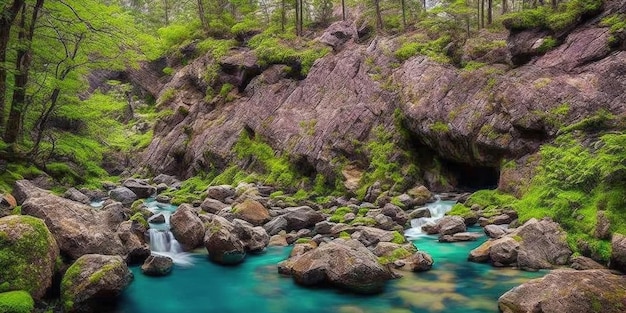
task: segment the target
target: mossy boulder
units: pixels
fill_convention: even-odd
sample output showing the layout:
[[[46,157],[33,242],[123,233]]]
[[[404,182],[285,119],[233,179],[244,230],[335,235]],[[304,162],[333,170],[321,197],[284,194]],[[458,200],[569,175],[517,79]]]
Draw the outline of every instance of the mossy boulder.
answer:
[[[25,291],[13,291],[2,293],[0,293],[0,312],[17,313],[31,313],[34,309],[34,301],[29,293]]]
[[[12,290],[23,290],[28,292],[36,299],[42,298],[52,282],[56,260],[59,255],[59,249],[54,238],[42,220],[30,216],[12,215],[0,219],[0,292]]]
[[[61,285],[61,297],[64,307],[67,312],[92,312],[100,308],[105,304],[110,305],[130,283],[133,276],[123,259],[119,256],[109,256],[92,254],[88,254],[81,257],[69,267],[63,277]]]

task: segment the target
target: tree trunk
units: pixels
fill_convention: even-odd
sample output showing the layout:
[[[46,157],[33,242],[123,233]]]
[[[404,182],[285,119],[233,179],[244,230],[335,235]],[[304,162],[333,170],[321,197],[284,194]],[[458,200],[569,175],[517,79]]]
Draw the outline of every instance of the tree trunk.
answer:
[[[304,16],[304,1],[302,0],[300,0],[300,20],[299,18],[300,26],[299,24],[300,36],[304,35],[303,34]]]
[[[170,16],[169,0],[163,0],[164,2],[164,10],[165,26],[168,26],[170,23]]]
[[[373,0],[374,2],[376,18],[376,23],[377,29],[381,30],[383,29],[383,25],[382,14],[380,8],[380,0]]]
[[[286,0],[282,0],[281,3],[281,31],[284,32],[285,32],[286,22]]]
[[[508,12],[508,7],[507,0],[502,0],[502,14],[504,14]]]
[[[203,0],[197,0],[197,4],[198,12],[201,24],[202,27],[205,34],[208,34],[209,32],[209,27],[205,12],[204,3],[203,5]]]
[[[405,30],[407,26],[406,23],[406,15],[405,0],[401,0],[402,12],[403,23],[403,27]]]
[[[343,0],[341,1],[342,9],[342,20],[345,21],[346,19],[346,15],[345,0]]]
[[[485,26],[485,1],[487,0],[480,0],[480,8],[481,6],[480,13],[480,22],[481,28],[484,28]]]
[[[32,40],[39,11],[43,4],[44,0],[37,0],[34,6],[30,20],[27,21],[26,5],[22,5],[22,11],[20,23],[20,30],[18,36],[18,41],[21,45],[18,46],[17,52],[14,91],[9,116],[5,133],[5,143],[12,144],[16,142],[19,134],[20,123],[24,108],[26,97],[26,89],[28,81],[28,76],[30,67],[32,60],[32,52],[31,50]]]
[[[488,7],[487,12],[487,25],[491,25],[492,23],[492,12],[493,0],[487,0]]]
[[[5,108],[7,88],[6,82],[7,78],[7,70],[5,65],[6,59],[6,54],[10,37],[11,29],[12,24],[24,3],[24,0],[15,0],[9,8],[3,8],[2,14],[0,16],[0,131],[3,129],[5,121]]]
[[[553,0],[551,1],[552,5],[552,7],[555,11],[557,8],[558,4],[558,0]]]
[[[299,27],[300,25],[300,20],[299,22],[300,16],[300,8],[299,10],[300,4],[300,0],[295,0],[295,10],[296,16],[295,20],[296,26],[296,35],[299,36],[301,35]]]
[[[477,17],[476,15],[477,21],[477,30],[480,30],[481,28],[480,20],[481,6],[480,7],[481,0],[477,0]]]

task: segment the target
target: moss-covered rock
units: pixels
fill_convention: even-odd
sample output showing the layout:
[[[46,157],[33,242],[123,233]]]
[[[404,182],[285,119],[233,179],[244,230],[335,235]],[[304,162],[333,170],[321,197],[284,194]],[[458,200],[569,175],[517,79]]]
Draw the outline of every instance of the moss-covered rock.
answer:
[[[12,290],[24,290],[30,293],[36,299],[43,297],[47,289],[51,285],[54,272],[55,261],[59,254],[59,249],[55,240],[43,221],[34,217],[13,215],[5,217],[0,219],[0,292]]]
[[[34,307],[34,302],[32,298],[28,292],[19,290],[21,291],[13,291],[2,293],[0,293],[0,312],[19,313],[29,313],[33,311]]]
[[[133,276],[123,259],[119,256],[109,256],[92,254],[88,254],[81,257],[69,267],[63,277],[61,285],[61,297],[65,310],[69,312],[90,312],[104,303],[110,304],[123,290],[131,281]]]

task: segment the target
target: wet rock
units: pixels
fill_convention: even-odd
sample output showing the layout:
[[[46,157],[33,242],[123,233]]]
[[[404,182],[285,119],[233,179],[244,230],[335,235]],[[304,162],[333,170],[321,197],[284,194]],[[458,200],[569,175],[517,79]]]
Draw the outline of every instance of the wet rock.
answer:
[[[202,244],[205,234],[205,230],[202,222],[198,216],[194,211],[194,209],[187,205],[181,205],[170,218],[171,231],[176,239],[181,245],[185,251],[193,250],[194,249]]]
[[[68,199],[85,204],[89,204],[90,202],[90,198],[75,188],[71,187],[73,188],[70,188],[65,192],[63,196]]]
[[[171,202],[171,198],[168,196],[162,195],[158,195],[155,199],[156,201],[160,203],[169,204]]]
[[[103,224],[103,226],[107,226],[111,231],[115,231],[120,223],[124,222],[130,218],[131,210],[125,207],[119,202],[113,202],[106,205],[98,212],[98,218]]]
[[[46,193],[42,196],[29,198],[22,206],[22,214],[34,216],[43,219],[59,246],[61,253],[73,259],[78,259],[81,255],[94,253],[110,255],[126,255],[127,251],[116,234],[95,210],[89,206]]]
[[[376,256],[355,239],[346,241],[337,239],[317,248],[283,262],[279,266],[283,268],[282,272],[291,274],[295,282],[302,285],[309,286],[327,283],[358,293],[367,293],[380,292],[384,286],[384,282],[393,278],[393,274],[385,267],[378,263]]]
[[[121,223],[117,229],[117,235],[128,252],[126,259],[127,264],[140,264],[144,262],[151,253],[149,246],[146,242],[145,235],[147,231],[145,227],[141,223],[134,221],[126,221]]]
[[[145,180],[131,178],[123,181],[123,186],[131,190],[136,194],[138,198],[147,198],[151,196],[156,192],[156,187],[152,186]]]
[[[164,224],[166,221],[165,216],[162,214],[158,214],[150,217],[147,221],[152,224]]]
[[[256,226],[262,225],[270,220],[269,211],[259,202],[255,200],[248,199],[243,202],[234,206],[232,212],[235,216],[235,217],[246,221]]]
[[[26,290],[36,299],[41,299],[51,285],[55,271],[55,263],[59,254],[59,249],[54,238],[42,220],[29,216],[14,215],[0,218],[0,284],[3,290]]]
[[[161,193],[169,189],[168,185],[167,185],[163,183],[159,183],[161,184],[157,184],[155,188],[157,193]]]
[[[459,232],[466,232],[466,226],[463,218],[459,216],[445,216],[438,221],[433,225],[425,225],[421,228],[429,234],[452,235]]]
[[[164,276],[168,275],[171,271],[173,267],[173,260],[166,256],[150,255],[145,261],[141,267],[142,273],[149,276]]]
[[[438,241],[441,242],[457,242],[470,241],[474,241],[481,237],[481,235],[477,233],[463,232],[459,233],[456,233],[452,235],[444,235],[440,237],[439,237]]]
[[[609,264],[610,268],[618,270],[626,274],[626,236],[622,235],[623,234],[614,233],[611,242],[612,252]]]
[[[247,252],[257,253],[262,251],[269,245],[270,238],[265,229],[259,226],[254,227],[253,225],[243,220],[235,219],[232,224],[233,224],[234,232],[237,236],[243,243]]]
[[[515,264],[518,260],[518,254],[520,243],[514,239],[510,237],[504,237],[493,242],[489,250],[489,255],[491,260],[495,266],[506,266]]]
[[[498,306],[503,313],[531,312],[554,313],[596,312],[613,313],[623,312],[623,299],[626,299],[626,276],[617,275],[605,270],[587,270],[583,271],[567,270],[554,270],[542,278],[532,280],[512,289],[500,297],[498,301]]]
[[[204,239],[204,245],[208,252],[210,260],[219,264],[230,265],[238,264],[244,261],[246,253],[245,252],[245,245],[237,236],[224,227],[216,227],[207,229]]]
[[[431,269],[434,263],[433,258],[427,253],[422,251],[418,251],[407,258],[403,259],[404,264],[401,269],[414,272],[420,272],[427,271]]]
[[[118,201],[127,206],[131,204],[136,200],[138,199],[137,195],[130,189],[126,187],[119,187],[109,191],[109,197],[114,200]]]
[[[133,277],[124,260],[119,256],[112,256],[88,254],[81,257],[72,264],[64,274],[61,286],[61,298],[66,312],[92,312],[100,310],[106,303],[110,303],[115,300],[130,283]]]
[[[235,190],[232,186],[228,185],[221,185],[219,186],[211,186],[207,188],[207,196],[210,198],[217,200],[221,202],[224,202],[226,198],[229,198],[234,196],[235,194]]]

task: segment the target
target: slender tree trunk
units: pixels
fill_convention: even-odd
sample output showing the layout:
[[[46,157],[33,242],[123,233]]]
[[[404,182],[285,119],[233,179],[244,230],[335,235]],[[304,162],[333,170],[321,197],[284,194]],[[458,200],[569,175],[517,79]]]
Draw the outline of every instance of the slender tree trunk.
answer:
[[[168,26],[170,23],[170,13],[169,0],[163,0],[164,2],[164,10],[165,26]]]
[[[480,0],[480,22],[481,28],[484,28],[485,26],[485,0]]]
[[[507,0],[502,0],[502,14],[504,14],[508,12],[508,7]]]
[[[282,0],[281,3],[281,29],[283,33],[285,31],[286,23],[286,0]]]
[[[487,25],[491,25],[492,23],[492,14],[493,0],[487,0],[488,7],[487,12]]]
[[[557,8],[558,4],[558,0],[553,0],[551,1],[552,5],[552,7],[555,11]]]
[[[299,27],[300,26],[300,22],[299,19],[301,18],[300,15],[300,0],[295,0],[295,11],[296,15],[295,20],[296,26],[296,35],[299,36],[301,35]]]
[[[0,16],[0,131],[3,129],[5,121],[5,107],[7,94],[7,71],[5,63],[6,61],[6,54],[10,37],[11,27],[20,9],[24,4],[24,0],[15,0],[11,6],[7,8],[3,8],[2,14]]]
[[[300,17],[299,21],[300,25],[299,26],[300,36],[304,35],[303,34],[304,16],[304,4],[305,6],[304,0],[300,0]]]
[[[21,45],[17,48],[16,68],[14,90],[9,116],[5,133],[5,142],[9,144],[15,143],[19,135],[20,123],[24,108],[26,97],[26,89],[28,81],[28,76],[30,67],[32,60],[32,52],[31,50],[32,40],[39,11],[43,4],[44,0],[37,0],[34,6],[30,20],[27,21],[26,4],[22,5],[22,11],[20,23],[20,30],[18,36],[18,40]]]
[[[373,0],[374,2],[376,18],[376,23],[377,29],[382,30],[383,28],[383,24],[382,15],[380,7],[380,0]]]
[[[405,30],[407,26],[406,23],[406,15],[405,0],[401,0],[402,12],[403,23],[403,27]]]
[[[197,4],[198,12],[202,28],[206,35],[209,31],[209,27],[205,11],[203,0],[197,0]]]
[[[346,19],[346,15],[345,0],[341,0],[342,10],[342,20],[345,21]]]

